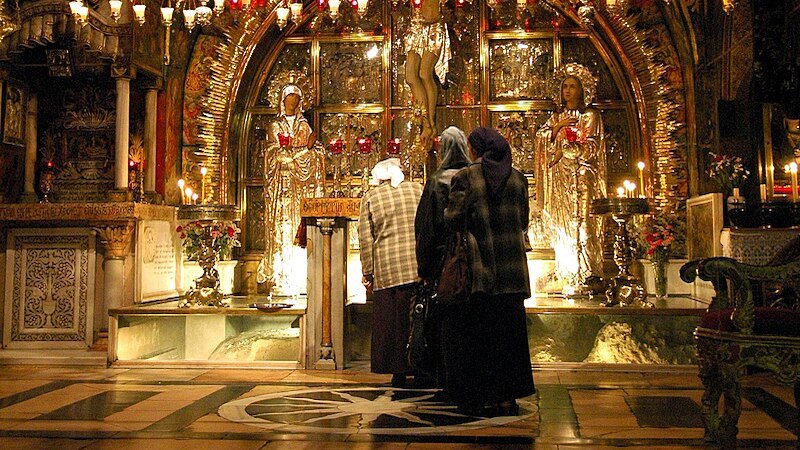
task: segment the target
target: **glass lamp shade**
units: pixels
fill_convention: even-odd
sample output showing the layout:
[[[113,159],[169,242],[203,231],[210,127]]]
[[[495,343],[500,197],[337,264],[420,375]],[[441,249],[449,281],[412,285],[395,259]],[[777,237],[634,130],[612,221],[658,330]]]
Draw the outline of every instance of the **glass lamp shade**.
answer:
[[[168,26],[172,24],[173,18],[174,8],[170,7],[161,7],[162,23],[166,26]]]
[[[278,7],[276,10],[277,21],[276,21],[279,28],[283,28],[287,24],[290,11],[289,8],[283,7]]]
[[[210,24],[211,19],[212,15],[212,9],[204,5],[200,5],[202,6],[197,7],[195,11],[195,16],[197,23],[203,26]]]
[[[341,2],[340,0],[329,0],[328,4],[329,8],[329,12],[331,17],[334,18],[338,17],[339,10]]]
[[[195,22],[196,10],[192,9],[184,9],[183,11],[184,19],[184,23],[187,29],[191,30],[194,28]]]
[[[132,6],[133,9],[136,22],[141,25],[144,24],[145,20],[145,16],[146,6],[145,4],[136,4]]]
[[[291,13],[291,17],[294,22],[299,22],[302,12],[303,4],[301,3],[291,3],[289,6]]]
[[[111,17],[115,20],[119,17],[121,9],[122,4],[122,0],[109,0],[109,2]]]
[[[224,0],[214,0],[214,11],[218,12],[216,13],[220,13],[223,11],[224,7]]]

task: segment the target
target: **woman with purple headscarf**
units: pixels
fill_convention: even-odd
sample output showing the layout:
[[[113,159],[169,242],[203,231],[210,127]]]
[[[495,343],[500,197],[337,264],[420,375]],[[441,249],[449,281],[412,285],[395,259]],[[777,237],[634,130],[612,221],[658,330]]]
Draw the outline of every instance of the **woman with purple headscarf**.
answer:
[[[528,183],[523,174],[511,167],[510,146],[495,129],[479,127],[470,134],[468,141],[473,164],[459,171],[453,178],[444,218],[451,230],[465,230],[470,235],[469,256],[472,279],[469,298],[466,302],[448,306],[443,314],[442,329],[445,389],[462,413],[470,415],[516,415],[520,410],[515,400],[535,393],[527,336],[526,314],[523,301],[531,295],[525,248],[525,237],[529,218]]]

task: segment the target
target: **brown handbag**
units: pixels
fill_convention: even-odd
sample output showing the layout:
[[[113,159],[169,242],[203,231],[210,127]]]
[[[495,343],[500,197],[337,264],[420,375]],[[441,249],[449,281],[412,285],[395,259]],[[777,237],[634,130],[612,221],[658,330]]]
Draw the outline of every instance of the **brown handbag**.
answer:
[[[466,231],[456,231],[450,241],[444,258],[441,272],[437,286],[437,300],[439,304],[449,305],[461,303],[467,301],[471,290],[472,276],[469,258],[469,251]]]

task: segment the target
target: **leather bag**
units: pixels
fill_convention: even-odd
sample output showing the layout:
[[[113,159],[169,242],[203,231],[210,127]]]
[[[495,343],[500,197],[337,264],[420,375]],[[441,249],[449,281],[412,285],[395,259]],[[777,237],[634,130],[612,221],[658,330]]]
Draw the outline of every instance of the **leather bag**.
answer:
[[[436,362],[434,348],[435,342],[433,318],[437,300],[436,290],[431,287],[425,287],[422,283],[418,283],[412,298],[410,314],[411,327],[407,347],[407,356],[409,365],[417,374],[434,376],[436,368]]]
[[[472,277],[469,254],[467,231],[457,231],[451,238],[448,248],[443,261],[442,268],[437,287],[437,295],[438,302],[444,305],[450,305],[462,303],[468,300],[471,291]]]

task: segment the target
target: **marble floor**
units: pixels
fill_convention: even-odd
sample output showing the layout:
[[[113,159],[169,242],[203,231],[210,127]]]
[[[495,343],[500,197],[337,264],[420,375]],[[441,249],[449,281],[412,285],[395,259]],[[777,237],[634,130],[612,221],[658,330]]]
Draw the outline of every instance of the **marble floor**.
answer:
[[[363,370],[341,371],[197,369],[99,369],[71,367],[0,366],[0,449],[98,450],[102,449],[327,450],[547,449],[551,450],[629,448],[656,449],[714,448],[703,443],[699,402],[702,391],[695,372],[582,371],[535,369],[537,395],[520,400],[520,416],[487,418],[461,415],[431,389],[393,389],[388,376],[371,374]],[[800,423],[791,388],[777,384],[764,374],[745,377],[738,448],[796,449]]]

